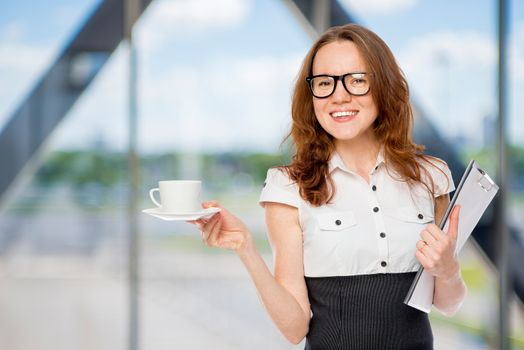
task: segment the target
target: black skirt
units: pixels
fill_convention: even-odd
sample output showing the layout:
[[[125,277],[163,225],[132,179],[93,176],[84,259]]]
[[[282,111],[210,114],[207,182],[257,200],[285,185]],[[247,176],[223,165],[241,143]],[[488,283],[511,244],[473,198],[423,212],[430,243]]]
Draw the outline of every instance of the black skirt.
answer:
[[[313,314],[306,339],[306,350],[392,349],[433,349],[433,336],[427,314],[404,304],[403,301],[415,276],[415,272],[408,273],[380,274],[333,277],[306,277],[306,281],[311,308]]]

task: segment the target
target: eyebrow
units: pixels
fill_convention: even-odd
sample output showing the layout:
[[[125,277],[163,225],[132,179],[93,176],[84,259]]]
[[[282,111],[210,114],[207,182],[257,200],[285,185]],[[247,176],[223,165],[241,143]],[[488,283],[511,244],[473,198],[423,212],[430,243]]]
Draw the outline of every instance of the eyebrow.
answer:
[[[366,74],[370,73],[365,70],[353,70],[355,71],[351,71],[341,74],[337,74],[321,73],[315,74],[311,73],[310,76],[318,76],[322,75],[331,76],[341,76],[349,74]]]

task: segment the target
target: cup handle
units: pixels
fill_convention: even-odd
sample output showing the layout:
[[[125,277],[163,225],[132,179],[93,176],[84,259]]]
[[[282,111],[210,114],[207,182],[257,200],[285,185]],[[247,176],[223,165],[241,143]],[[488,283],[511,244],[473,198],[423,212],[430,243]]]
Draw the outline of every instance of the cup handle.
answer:
[[[154,188],[149,191],[149,194],[152,201],[157,207],[161,208],[163,206],[155,199],[154,194],[155,192],[159,192],[159,188]]]

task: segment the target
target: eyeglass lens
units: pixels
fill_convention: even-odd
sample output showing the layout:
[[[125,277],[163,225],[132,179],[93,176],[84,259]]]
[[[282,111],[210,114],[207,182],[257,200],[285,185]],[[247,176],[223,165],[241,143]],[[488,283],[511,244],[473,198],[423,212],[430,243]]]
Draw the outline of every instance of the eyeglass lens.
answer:
[[[347,92],[353,95],[359,96],[360,95],[365,95],[369,90],[369,80],[365,73],[350,73],[340,77],[332,76],[316,76],[311,78],[310,85],[314,96],[321,98],[323,97],[327,97],[334,93],[337,81],[343,79],[343,84]]]

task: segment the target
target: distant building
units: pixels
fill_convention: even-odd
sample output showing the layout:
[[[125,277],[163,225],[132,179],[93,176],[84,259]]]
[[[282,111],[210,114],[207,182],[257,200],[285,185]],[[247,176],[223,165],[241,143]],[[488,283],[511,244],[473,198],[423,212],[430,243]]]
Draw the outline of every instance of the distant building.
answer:
[[[460,133],[458,132],[454,135],[448,136],[446,137],[449,142],[456,148],[454,149],[464,149],[472,143],[472,139],[467,137],[464,133]]]
[[[496,116],[492,115],[486,115],[483,119],[482,123],[483,141],[483,146],[486,147],[492,147],[495,145],[496,135]]]

